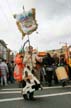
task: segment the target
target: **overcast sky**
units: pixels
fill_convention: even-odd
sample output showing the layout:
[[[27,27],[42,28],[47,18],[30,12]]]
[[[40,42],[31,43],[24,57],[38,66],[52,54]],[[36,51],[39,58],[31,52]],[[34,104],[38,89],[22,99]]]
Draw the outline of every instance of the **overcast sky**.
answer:
[[[22,35],[19,31],[16,24],[16,20],[13,18],[13,14],[18,14],[24,11],[23,10],[22,8],[24,4],[24,6],[26,11],[27,11],[32,8],[35,8],[36,10],[36,18],[38,25],[38,30],[37,28],[38,34],[35,32],[33,33],[29,36],[30,38],[31,45],[35,48],[37,48],[42,51],[44,50],[55,49],[60,48],[66,41],[70,46],[71,42],[71,0],[0,0],[0,39],[2,39],[8,44],[8,48],[13,49],[11,50],[16,50],[18,51],[26,40],[27,40],[27,35],[22,41]]]

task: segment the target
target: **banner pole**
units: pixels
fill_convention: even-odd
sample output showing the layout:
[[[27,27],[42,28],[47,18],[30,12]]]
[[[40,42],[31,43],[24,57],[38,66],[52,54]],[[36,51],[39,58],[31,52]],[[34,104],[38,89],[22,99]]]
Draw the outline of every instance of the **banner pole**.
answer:
[[[29,45],[29,53],[31,57],[31,65],[33,70],[33,65],[32,56],[32,52],[30,50],[31,45],[30,44],[29,34],[27,34]]]

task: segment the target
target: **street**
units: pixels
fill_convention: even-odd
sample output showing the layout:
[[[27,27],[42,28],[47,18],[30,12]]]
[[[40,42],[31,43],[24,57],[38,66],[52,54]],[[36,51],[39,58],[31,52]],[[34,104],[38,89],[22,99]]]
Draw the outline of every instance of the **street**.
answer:
[[[12,85],[7,85],[9,86],[5,87],[0,88],[0,108],[32,108],[30,107],[35,108],[53,108],[51,107],[56,108],[71,108],[71,85],[67,85],[67,86],[63,88],[62,86],[56,86],[48,87],[44,87],[43,90],[38,90],[40,91],[35,92],[35,100],[33,101],[25,101],[22,96],[21,91],[22,88],[19,88],[18,85],[14,84],[10,84]]]

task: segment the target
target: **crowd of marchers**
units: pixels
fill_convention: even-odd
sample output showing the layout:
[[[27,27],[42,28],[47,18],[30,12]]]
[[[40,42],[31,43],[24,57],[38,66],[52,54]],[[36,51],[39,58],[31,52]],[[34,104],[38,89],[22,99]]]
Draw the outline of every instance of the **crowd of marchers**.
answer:
[[[70,73],[71,69],[71,68],[69,64],[67,64],[65,57],[64,53],[63,55],[62,53],[59,57],[57,54],[58,53],[54,53],[52,57],[48,52],[47,54],[43,59],[41,65],[40,76],[40,80],[43,84],[43,82],[47,82],[48,86],[52,86],[54,81],[54,84],[59,84],[59,81],[56,73],[56,69],[59,67],[63,67],[65,70],[68,76],[68,79],[71,80],[71,71]]]
[[[70,73],[71,69],[71,63],[69,62],[67,62],[66,58],[66,55],[64,54],[62,54],[58,56],[57,52],[56,54],[55,52],[52,56],[50,53],[46,53],[46,55],[42,57],[39,57],[37,52],[33,52],[33,48],[31,46],[29,50],[27,49],[25,53],[24,53],[22,57],[20,54],[16,56],[16,61],[15,59],[16,66],[15,70],[16,69],[14,73],[15,73],[14,76],[15,74],[15,79],[19,81],[20,83],[22,79],[21,78],[23,77],[19,77],[20,76],[22,75],[22,71],[23,69],[24,71],[24,68],[28,66],[30,67],[30,71],[37,77],[42,84],[45,83],[49,86],[52,86],[54,81],[54,84],[59,84],[60,81],[59,80],[56,73],[56,69],[59,67],[60,67],[62,72],[62,70],[62,69],[66,69],[64,70],[63,71],[65,71],[65,75],[66,75],[66,73],[68,77],[67,80],[71,80],[71,71]],[[18,74],[16,76],[17,71],[21,71],[17,73],[19,73],[21,73],[21,74],[19,74],[19,76],[18,75]],[[67,59],[71,60],[70,56],[70,52],[69,54],[69,58],[67,58]],[[62,79],[64,80],[66,78]],[[65,77],[67,76],[65,76],[63,76]]]
[[[16,56],[16,57],[15,61],[7,62],[6,60],[2,59],[0,59],[0,85],[8,85],[10,83],[14,83],[15,80],[17,80],[15,76],[16,76],[15,73],[16,71],[16,73],[20,73],[18,77],[18,78],[22,78],[21,79],[17,81],[19,82],[23,81],[22,80],[23,73],[22,73],[24,69],[25,66],[29,66],[31,70],[32,73],[38,78],[41,83],[41,84],[45,83],[49,86],[52,86],[54,81],[54,84],[59,84],[59,82],[58,78],[56,74],[56,70],[59,66],[63,66],[65,69],[68,76],[68,79],[71,80],[71,64],[66,62],[65,56],[66,55],[62,54],[59,56],[58,57],[57,53],[54,53],[52,57],[50,53],[48,53],[43,57],[38,57],[38,55],[34,53],[33,54],[31,49],[30,51],[25,52],[25,55],[24,53],[22,57],[21,54],[16,54],[21,56]],[[18,71],[20,72],[17,72]]]

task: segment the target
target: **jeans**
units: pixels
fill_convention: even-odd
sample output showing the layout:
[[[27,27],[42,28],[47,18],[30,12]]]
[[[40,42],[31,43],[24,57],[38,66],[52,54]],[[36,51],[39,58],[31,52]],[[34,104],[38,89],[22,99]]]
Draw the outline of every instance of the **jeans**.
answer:
[[[4,84],[7,85],[7,79],[6,75],[2,75],[1,78],[1,85],[3,85],[3,80],[4,82]]]

